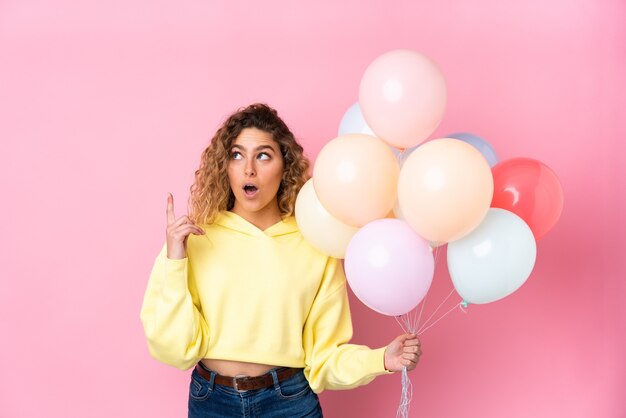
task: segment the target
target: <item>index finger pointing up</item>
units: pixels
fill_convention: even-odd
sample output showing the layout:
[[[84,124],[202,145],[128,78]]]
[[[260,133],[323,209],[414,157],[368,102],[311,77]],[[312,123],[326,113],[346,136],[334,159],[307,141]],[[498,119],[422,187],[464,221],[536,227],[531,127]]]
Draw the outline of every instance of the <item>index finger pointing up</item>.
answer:
[[[166,211],[167,217],[167,224],[169,225],[174,223],[175,222],[175,218],[173,201],[173,197],[170,192],[168,194],[167,207]]]

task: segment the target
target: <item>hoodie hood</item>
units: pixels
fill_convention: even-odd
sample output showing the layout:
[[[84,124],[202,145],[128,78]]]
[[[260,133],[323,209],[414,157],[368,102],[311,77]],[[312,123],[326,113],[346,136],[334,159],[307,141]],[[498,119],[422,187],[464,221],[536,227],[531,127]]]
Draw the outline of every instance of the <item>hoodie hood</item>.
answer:
[[[228,229],[251,236],[270,237],[274,237],[299,232],[299,230],[294,216],[287,217],[263,231],[242,217],[230,211],[221,211],[214,222],[214,223]]]

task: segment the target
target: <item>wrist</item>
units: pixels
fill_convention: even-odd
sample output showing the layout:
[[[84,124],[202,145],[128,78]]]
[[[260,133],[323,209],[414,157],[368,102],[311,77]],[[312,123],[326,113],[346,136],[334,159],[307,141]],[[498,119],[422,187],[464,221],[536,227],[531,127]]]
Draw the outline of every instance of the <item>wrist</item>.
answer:
[[[388,347],[386,347],[384,351],[383,358],[383,364],[384,368],[386,371],[391,372],[391,370],[389,370],[387,362],[387,351]]]
[[[183,249],[178,249],[174,248],[170,249],[168,248],[166,253],[166,257],[171,260],[180,260],[186,258],[186,251]]]

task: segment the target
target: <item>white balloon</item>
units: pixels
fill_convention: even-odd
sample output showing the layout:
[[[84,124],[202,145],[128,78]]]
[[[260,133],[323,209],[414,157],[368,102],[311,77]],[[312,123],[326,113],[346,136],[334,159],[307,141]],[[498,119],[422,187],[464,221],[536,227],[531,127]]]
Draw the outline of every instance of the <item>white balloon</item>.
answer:
[[[347,134],[366,134],[372,136],[376,136],[375,134],[367,124],[361,112],[360,106],[358,102],[356,102],[348,109],[341,120],[338,132],[338,137]]]
[[[338,136],[349,134],[364,134],[376,137],[376,135],[367,124],[362,114],[359,102],[356,102],[348,109],[341,120],[338,132]],[[416,146],[403,151],[397,148],[387,144],[399,163],[399,164],[403,164],[408,155],[418,147]]]
[[[532,272],[536,258],[536,242],[529,226],[516,214],[500,208],[490,208],[486,216],[479,226],[466,236],[448,244],[447,257],[449,272],[456,290],[467,303],[481,304],[496,301],[509,295],[521,287]]]

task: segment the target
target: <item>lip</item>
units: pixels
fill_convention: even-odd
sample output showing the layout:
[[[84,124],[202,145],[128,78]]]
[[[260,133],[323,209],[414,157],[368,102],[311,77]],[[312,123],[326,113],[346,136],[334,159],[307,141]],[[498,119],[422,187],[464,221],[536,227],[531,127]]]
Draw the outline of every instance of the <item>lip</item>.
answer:
[[[244,196],[249,199],[253,199],[258,193],[258,190],[256,190],[252,192],[248,192],[244,190]]]
[[[252,183],[246,183],[242,188],[243,192],[245,197],[249,199],[253,199],[259,193],[259,189],[257,185]],[[246,185],[251,185],[257,188],[253,191],[247,191],[245,188]]]

